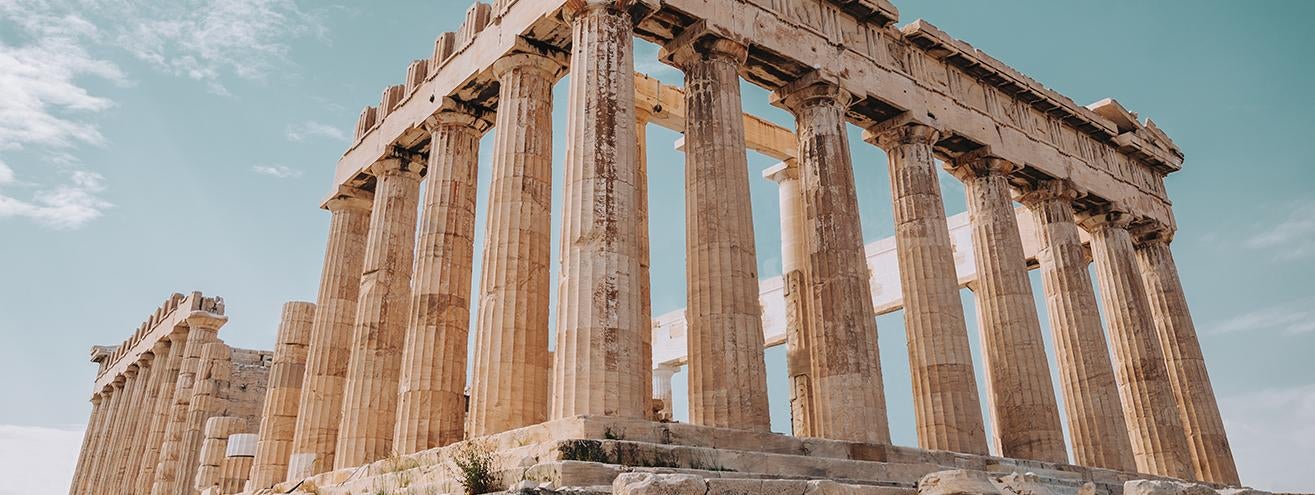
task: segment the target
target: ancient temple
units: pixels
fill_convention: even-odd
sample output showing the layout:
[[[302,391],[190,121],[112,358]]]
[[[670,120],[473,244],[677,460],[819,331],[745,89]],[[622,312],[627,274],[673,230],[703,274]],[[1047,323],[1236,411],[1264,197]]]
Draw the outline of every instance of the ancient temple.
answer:
[[[337,164],[328,197],[329,232],[317,302],[288,302],[271,353],[230,349],[217,336],[226,319],[222,298],[174,295],[122,345],[92,349],[99,365],[89,429],[70,494],[392,493],[409,494],[563,490],[638,495],[683,493],[1010,494],[1198,493],[1241,486],[1171,250],[1175,224],[1164,176],[1181,170],[1185,156],[1164,132],[1111,99],[1082,106],[922,20],[899,26],[899,11],[886,0],[502,0],[472,5],[460,29],[438,36],[431,57],[410,63],[403,80],[360,114],[353,143]],[[646,129],[651,124],[683,133],[688,305],[682,311],[653,316],[650,301]],[[916,417],[917,448],[891,445],[875,316],[899,310],[904,313],[913,398]],[[850,150],[856,145],[882,148],[889,170],[896,236],[864,245]],[[770,180],[779,185],[783,277],[759,278],[749,194],[750,180]],[[770,433],[763,348],[786,345],[793,435]],[[659,44],[662,61],[683,71],[684,85],[671,87],[634,71],[634,39]],[[795,116],[794,130],[743,112],[741,80],[772,90],[772,103]],[[946,218],[937,169],[947,170],[965,186],[968,213]],[[688,423],[673,423],[671,377],[682,365],[689,372]],[[494,132],[490,196],[476,198],[480,138]],[[488,212],[477,295],[472,293],[476,206]],[[968,317],[978,320],[984,365],[976,369],[969,352]],[[750,178],[746,150],[780,160],[760,178]],[[553,145],[566,149],[564,184],[552,184]],[[562,215],[560,260],[549,257],[552,215]],[[568,109],[567,134],[553,136],[553,105]],[[569,73],[569,101],[553,102],[552,87]],[[971,289],[978,313],[964,314],[961,289]],[[549,322],[549,289],[558,288],[556,322]],[[849,142],[846,125],[864,128],[862,142]],[[1044,345],[1041,317],[1048,319],[1053,347]],[[1028,271],[1040,269],[1042,285],[1033,288]],[[564,191],[564,204],[551,203],[555,186]]]

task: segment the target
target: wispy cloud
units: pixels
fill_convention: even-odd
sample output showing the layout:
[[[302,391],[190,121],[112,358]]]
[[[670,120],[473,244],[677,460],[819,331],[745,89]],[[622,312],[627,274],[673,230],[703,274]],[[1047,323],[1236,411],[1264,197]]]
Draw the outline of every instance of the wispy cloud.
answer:
[[[273,165],[256,165],[252,167],[253,171],[259,174],[274,177],[279,179],[301,177],[302,171],[283,165],[275,164]]]
[[[72,478],[82,440],[82,430],[13,425],[0,425],[0,479],[6,480],[0,486],[0,495],[61,494],[65,492]]]
[[[1276,388],[1221,398],[1220,406],[1241,479],[1261,490],[1301,492],[1315,488],[1315,471],[1309,469],[1310,460],[1315,457],[1315,416],[1315,383],[1285,388]]]
[[[68,174],[67,182],[37,190],[30,200],[23,200],[0,193],[0,218],[26,218],[48,227],[60,230],[71,230],[79,228],[103,215],[104,211],[112,207],[111,203],[101,198],[99,194],[105,190],[104,178],[96,173],[84,170],[75,170]],[[12,169],[0,162],[0,185],[14,184],[15,178]]]
[[[1315,332],[1315,310],[1308,309],[1311,304],[1289,304],[1269,307],[1245,313],[1225,321],[1211,328],[1210,333],[1222,334],[1226,333],[1245,332],[1278,331],[1286,335],[1296,335]]]
[[[1315,254],[1315,200],[1310,199],[1291,202],[1275,210],[1289,212],[1268,227],[1247,239],[1243,244],[1249,248],[1270,251],[1279,259],[1288,260],[1301,258]]]
[[[340,141],[347,141],[348,138],[345,132],[340,128],[319,122],[313,121],[308,121],[298,124],[289,125],[285,131],[285,135],[290,141],[299,142],[318,137],[328,138]]]

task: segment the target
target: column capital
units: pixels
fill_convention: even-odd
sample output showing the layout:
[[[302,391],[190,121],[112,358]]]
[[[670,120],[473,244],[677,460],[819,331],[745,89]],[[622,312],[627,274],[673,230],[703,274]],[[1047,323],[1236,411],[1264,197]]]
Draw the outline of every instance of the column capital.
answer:
[[[104,398],[102,393],[98,392],[97,393],[93,393],[89,400],[94,405],[92,406],[97,406],[103,402]]]
[[[965,153],[953,159],[943,162],[944,169],[952,175],[964,182],[977,178],[996,176],[1008,177],[1012,173],[1022,169],[1022,166],[991,154],[990,147],[983,147],[976,150]]]
[[[193,311],[187,316],[186,320],[190,328],[204,328],[213,330],[217,330],[228,321],[228,317],[224,315],[202,310]]]
[[[135,362],[126,366],[124,370],[120,376],[115,379],[121,378],[130,379],[136,377],[140,370],[140,365]]]
[[[792,159],[781,162],[776,165],[762,171],[762,177],[779,185],[787,181],[799,179],[799,166],[797,160]]]
[[[139,357],[136,363],[139,367],[141,369],[149,368],[152,364],[155,359],[156,355],[154,352],[155,347],[153,346],[152,350],[142,353]]]
[[[658,0],[567,0],[562,8],[563,19],[569,22],[589,13],[599,11],[607,11],[614,15],[629,17],[637,8],[642,10],[643,16],[658,10],[660,6]]]
[[[907,115],[903,115],[877,124],[864,130],[862,136],[863,141],[889,151],[897,146],[914,144],[932,146],[939,141],[943,134],[940,130],[932,125],[914,120]]]
[[[1031,208],[1048,201],[1057,200],[1070,203],[1088,194],[1084,190],[1068,179],[1045,179],[1034,183],[1030,183],[1020,186],[1021,194],[1018,201]]]
[[[1078,224],[1089,232],[1094,232],[1110,228],[1127,229],[1132,222],[1133,217],[1121,203],[1112,202],[1105,205],[1081,211],[1076,212]]]
[[[331,198],[325,202],[323,207],[329,211],[352,210],[368,211],[372,208],[373,198],[373,193],[357,187],[346,185],[339,185]]]
[[[839,77],[831,73],[815,70],[774,91],[770,98],[772,104],[796,113],[803,109],[818,105],[836,105],[847,108],[854,98],[852,94],[841,87]]]
[[[429,133],[435,132],[441,127],[454,126],[471,128],[481,135],[493,126],[491,113],[475,106],[455,99],[449,96],[443,98],[438,109],[421,123],[421,127]]]
[[[660,61],[686,70],[692,63],[717,59],[733,61],[737,66],[742,66],[747,60],[748,42],[716,26],[711,26],[705,21],[700,21],[683,31],[670,42],[661,47],[658,57]]]
[[[1134,246],[1138,249],[1142,249],[1156,245],[1168,245],[1172,242],[1176,232],[1173,228],[1158,221],[1149,221],[1151,222],[1141,223],[1134,226],[1130,229],[1134,239]]]
[[[381,178],[391,176],[413,176],[418,179],[424,166],[423,161],[413,159],[413,155],[409,153],[404,156],[397,154],[390,154],[391,156],[386,157],[375,162],[367,168],[367,172],[371,175],[377,178]]]
[[[543,50],[530,46],[522,41],[518,41],[518,47],[511,53],[502,57],[493,63],[492,70],[495,78],[502,80],[507,73],[514,69],[525,68],[538,70],[544,73],[546,78],[555,81],[569,70],[570,61],[567,54],[560,52]]]

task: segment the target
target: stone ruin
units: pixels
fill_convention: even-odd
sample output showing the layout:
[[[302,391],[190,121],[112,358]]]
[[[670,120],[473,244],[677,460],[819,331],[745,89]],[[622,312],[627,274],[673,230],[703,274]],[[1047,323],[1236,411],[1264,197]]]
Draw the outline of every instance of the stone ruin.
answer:
[[[322,205],[332,216],[317,303],[287,303],[273,353],[229,349],[216,336],[226,319],[221,298],[174,295],[122,346],[92,348],[99,365],[89,429],[70,494],[421,494],[490,492],[652,494],[954,494],[1065,495],[1240,494],[1241,486],[1170,248],[1176,226],[1163,178],[1182,169],[1184,154],[1160,128],[1109,98],[1084,107],[922,20],[899,26],[899,11],[886,0],[500,0],[472,5],[460,29],[438,36],[431,57],[409,63],[403,80],[360,114],[353,143],[336,165],[332,191]],[[650,304],[646,128],[651,124],[678,131],[685,156],[688,308],[654,318]],[[905,315],[918,447],[891,445],[874,316],[898,310]],[[763,176],[779,184],[783,277],[761,280],[757,274],[746,149],[781,160]],[[849,146],[878,146],[888,154],[896,236],[864,246]],[[763,347],[786,345],[793,435],[770,433]],[[492,129],[495,141],[480,294],[471,294],[479,140]],[[552,205],[552,87],[570,73],[563,205]],[[684,72],[684,87],[667,86],[634,70],[634,38],[661,45],[660,59]],[[741,79],[772,91],[772,102],[796,117],[794,131],[742,111]],[[549,242],[555,206],[563,220],[555,351],[549,352]],[[969,212],[946,219],[936,168],[964,182]],[[1033,291],[1044,291],[1064,409],[1054,393]],[[985,367],[974,370],[960,293],[974,293]],[[689,370],[689,424],[672,422],[671,376],[682,365]],[[862,127],[864,144],[847,141],[848,124]],[[1027,277],[1035,268],[1043,275],[1040,290]],[[976,390],[976,373],[984,373],[987,391]],[[473,315],[474,355],[467,357]]]

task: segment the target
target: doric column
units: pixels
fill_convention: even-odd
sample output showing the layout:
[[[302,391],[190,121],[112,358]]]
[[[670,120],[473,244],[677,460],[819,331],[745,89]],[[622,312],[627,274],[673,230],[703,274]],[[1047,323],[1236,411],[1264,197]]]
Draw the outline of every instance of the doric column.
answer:
[[[305,372],[305,366],[310,330],[317,309],[313,303],[293,301],[283,305],[275,346],[258,433],[257,447],[250,476],[254,489],[268,488],[279,482],[285,481],[298,408]]]
[[[1101,288],[1101,296],[1116,360],[1116,374],[1134,456],[1139,472],[1188,479],[1193,475],[1190,457],[1160,343],[1152,323],[1152,318],[1128,227],[1129,216],[1115,206],[1085,213],[1081,225],[1090,232],[1093,255]]]
[[[371,166],[371,172],[376,178],[375,194],[368,236],[343,399],[334,464],[335,468],[354,467],[386,457],[391,453],[399,383],[399,370],[409,316],[411,272],[413,265],[421,164],[405,156],[384,158]]]
[[[224,459],[227,448],[228,437],[233,434],[242,432],[246,427],[246,423],[242,418],[223,416],[208,418],[203,430],[204,438],[199,451],[198,464],[195,468],[193,491],[188,493],[202,492],[209,488],[220,486],[220,467]]]
[[[307,353],[307,361],[287,477],[291,480],[301,479],[332,469],[335,448],[342,407],[342,397],[362,273],[372,198],[372,194],[358,189],[342,187],[324,206],[332,213],[315,313]]]
[[[183,493],[190,487],[190,477],[195,465],[184,466],[180,463],[184,456],[184,441],[188,425],[188,413],[194,392],[194,386],[202,366],[202,352],[206,344],[218,341],[217,331],[228,318],[205,311],[192,311],[187,319],[188,327],[174,392],[173,401],[160,452],[151,493],[155,495],[171,495]]]
[[[560,280],[553,403],[550,417],[555,419],[585,414],[645,418],[651,393],[651,363],[644,360],[649,322],[643,313],[640,222],[635,217],[641,213],[640,169],[636,160],[632,36],[632,21],[626,9],[634,0],[584,0],[567,3],[573,35],[565,177]]]
[[[1068,181],[1049,180],[1027,188],[1020,200],[1030,209],[1035,220],[1039,249],[1037,256],[1040,266],[1046,303],[1069,429],[1074,464],[1126,471],[1136,469],[1109,353],[1088,268],[1090,263],[1077,226],[1072,204],[1080,195]]]
[[[1170,247],[1173,232],[1165,228],[1155,228],[1143,233],[1135,248],[1146,293],[1149,299],[1149,308],[1166,361],[1169,380],[1175,396],[1196,479],[1239,487],[1240,481],[1187,303]]]
[[[211,418],[222,413],[224,409],[227,390],[231,382],[231,350],[224,342],[215,341],[203,345],[198,371],[195,377],[195,384],[186,415],[186,427],[179,445],[179,486],[183,488],[178,495],[189,493],[185,487],[194,486],[193,479],[198,461],[201,445],[205,437],[205,424]]]
[[[118,454],[122,459],[112,487],[120,493],[130,493],[135,486],[136,475],[140,468],[141,447],[144,442],[145,431],[149,426],[153,402],[148,397],[158,384],[155,371],[156,356],[155,352],[144,352],[137,363],[139,367],[136,389],[133,394],[135,398],[133,416],[128,422],[125,437],[126,443]],[[162,351],[163,344],[157,344],[152,351]]]
[[[431,137],[428,172],[411,301],[410,316],[402,358],[397,421],[394,430],[394,450],[401,455],[450,444],[463,438],[466,407],[464,393],[466,378],[470,295],[476,203],[476,189],[479,139],[489,125],[480,111],[450,101],[426,123]]]
[[[638,211],[636,220],[639,224],[639,257],[640,271],[635,275],[641,304],[641,317],[647,324],[647,331],[643,332],[642,361],[651,367],[653,346],[652,339],[654,326],[652,318],[650,272],[651,260],[650,253],[649,212],[647,158],[647,128],[653,113],[651,109],[636,106],[636,123],[635,127],[637,168],[636,186],[638,190]],[[651,381],[645,396],[656,397],[655,381]],[[647,412],[651,418],[663,411],[655,410],[651,404]],[[671,419],[671,407],[669,401],[664,407],[666,418]]]
[[[888,156],[896,235],[896,248],[900,272],[919,447],[977,454],[987,454],[984,426],[955,266],[933,151],[940,132],[926,125],[902,122],[865,132],[865,140],[884,149]]]
[[[1021,167],[1004,160],[974,153],[960,158],[949,170],[965,184],[977,273],[975,294],[981,318],[980,332],[983,344],[983,359],[987,368],[993,431],[1002,456],[1059,463],[1067,462],[1068,458],[1043,338],[1010,189],[1009,175]]]
[[[747,57],[746,45],[721,37],[699,26],[688,29],[662,49],[661,59],[682,69],[685,75],[686,129],[686,164],[685,169],[688,351],[690,422],[699,425],[763,431],[771,429],[767,399],[761,309],[758,299],[757,261],[748,180],[748,170],[738,72]]]
[[[846,128],[845,112],[852,96],[831,80],[815,71],[773,93],[773,104],[787,108],[795,115],[798,138],[801,187],[805,208],[806,278],[812,311],[812,328],[821,329],[812,344],[811,359],[816,410],[813,416],[817,436],[830,439],[883,444],[889,443],[889,432],[879,358],[875,315],[871,299],[870,272],[867,266]]]
[[[139,486],[140,476],[145,467],[149,441],[155,422],[155,415],[161,399],[162,389],[173,386],[172,382],[164,381],[169,377],[166,368],[172,347],[168,338],[163,338],[155,343],[150,353],[152,357],[150,365],[150,380],[144,393],[141,408],[141,416],[134,434],[133,446],[129,456],[129,467],[121,488],[124,493],[143,493]]]
[[[166,428],[171,415],[180,367],[183,357],[186,336],[184,332],[175,331],[161,341],[166,343],[167,352],[157,359],[158,374],[160,378],[158,396],[147,419],[150,425],[144,442],[140,473],[136,473],[135,493],[145,495],[150,493],[155,478],[154,474],[158,465]]]
[[[663,421],[669,421],[673,420],[673,406],[672,379],[679,368],[674,366],[667,366],[663,365],[654,369],[652,373],[652,382],[653,398],[661,402],[661,409],[658,413],[658,420]]]
[[[797,161],[789,160],[764,171],[764,176],[778,184],[780,219],[782,269],[786,308],[786,363],[790,384],[790,404],[793,435],[797,437],[813,437],[818,435],[812,417],[815,411],[811,357],[813,337],[812,328],[813,317],[810,305],[810,287],[805,277],[807,260],[804,199],[800,188],[799,167]]]
[[[105,416],[98,436],[99,440],[86,482],[85,492],[92,495],[104,493],[107,485],[107,479],[114,460],[112,453],[119,431],[116,427],[124,415],[124,409],[126,405],[126,394],[124,389],[125,379],[124,375],[119,375],[107,385],[102,394],[108,397]]]
[[[564,57],[547,57],[539,54],[521,53],[505,57],[492,66],[500,84],[479,303],[469,423],[471,436],[482,436],[543,422],[548,412],[548,362],[551,216],[552,210],[552,86],[565,68]]]
[[[219,482],[222,494],[234,494],[254,491],[254,488],[248,488],[250,484],[249,476],[253,469],[256,445],[258,441],[258,435],[246,433],[228,435],[225,455],[219,467]]]
[[[70,495],[77,495],[82,493],[82,480],[86,477],[87,465],[94,455],[89,451],[98,441],[96,437],[99,424],[98,423],[104,412],[102,405],[104,401],[103,395],[98,392],[91,396],[92,411],[89,417],[88,424],[84,432],[84,437],[69,490]]]
[[[99,488],[108,493],[118,492],[126,473],[128,460],[127,455],[131,449],[133,432],[142,415],[140,409],[142,392],[145,388],[145,382],[149,377],[143,363],[139,361],[128,365],[124,372],[126,378],[123,393],[123,401],[120,406],[121,413],[115,423],[116,433],[113,438],[108,455],[110,459],[109,469]]]

